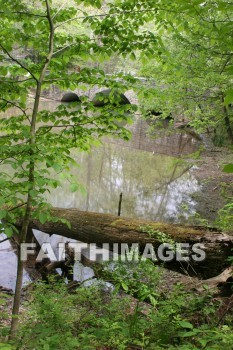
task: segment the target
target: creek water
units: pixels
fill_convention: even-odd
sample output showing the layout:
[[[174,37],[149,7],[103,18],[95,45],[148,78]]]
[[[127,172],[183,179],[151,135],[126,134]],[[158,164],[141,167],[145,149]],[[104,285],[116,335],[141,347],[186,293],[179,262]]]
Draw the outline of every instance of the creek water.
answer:
[[[164,130],[156,138],[148,133],[150,126],[143,120],[139,118],[130,127],[132,134],[132,139],[128,143],[120,140],[105,139],[100,147],[94,148],[88,153],[81,152],[74,155],[80,167],[71,170],[85,190],[72,193],[69,188],[69,184],[65,180],[62,187],[46,195],[48,202],[57,207],[71,208],[106,213],[117,214],[120,192],[123,196],[121,216],[142,218],[154,221],[159,220],[170,222],[176,222],[195,213],[195,202],[192,197],[193,193],[199,191],[200,187],[192,172],[190,164],[182,160],[182,156],[196,152],[201,142],[190,134],[179,132],[169,136]],[[16,271],[16,254],[10,243],[6,241],[0,245],[0,285],[14,290]],[[25,270],[24,279],[25,283],[31,279]],[[80,275],[81,267],[76,265],[76,275]],[[83,270],[84,275],[90,276],[91,271]],[[0,240],[4,237],[1,235]]]

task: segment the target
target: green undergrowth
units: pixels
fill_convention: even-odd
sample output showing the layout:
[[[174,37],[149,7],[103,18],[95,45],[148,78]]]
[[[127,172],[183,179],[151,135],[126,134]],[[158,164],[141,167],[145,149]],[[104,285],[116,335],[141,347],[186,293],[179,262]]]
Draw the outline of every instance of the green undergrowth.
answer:
[[[7,350],[102,350],[133,350],[178,349],[183,350],[210,349],[232,349],[233,339],[233,321],[229,312],[219,312],[223,306],[222,301],[213,297],[209,291],[200,296],[185,292],[180,285],[174,286],[167,292],[156,290],[155,281],[159,284],[163,282],[161,276],[152,276],[145,284],[142,280],[142,268],[139,268],[140,273],[133,271],[122,277],[126,267],[117,267],[113,273],[113,282],[116,286],[114,291],[107,290],[104,284],[88,287],[80,287],[70,293],[65,284],[52,281],[48,284],[41,282],[37,283],[30,294],[28,303],[24,303],[23,311],[20,317],[19,329],[15,341],[10,343],[5,340],[8,331],[7,327],[0,328],[0,350]],[[143,262],[145,274],[152,272],[150,263]],[[153,296],[150,303],[143,302],[151,295]],[[138,293],[137,299],[132,297],[136,289]]]

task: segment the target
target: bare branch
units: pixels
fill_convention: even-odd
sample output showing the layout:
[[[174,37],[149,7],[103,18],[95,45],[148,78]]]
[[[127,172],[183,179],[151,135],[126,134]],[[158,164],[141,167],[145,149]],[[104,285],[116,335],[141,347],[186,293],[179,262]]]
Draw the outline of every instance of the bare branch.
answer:
[[[12,14],[16,14],[20,15],[31,16],[42,18],[46,18],[48,16],[44,15],[36,14],[28,12],[18,11],[13,11]],[[4,11],[0,11],[0,14],[5,14],[5,13]]]
[[[11,55],[7,49],[0,43],[0,46],[5,54],[14,62],[18,64],[20,67],[28,72],[37,83],[38,81],[38,80],[35,76],[30,70],[31,69],[29,69],[17,59]]]
[[[31,122],[27,114],[26,115],[26,110],[25,110],[15,103],[4,98],[2,98],[0,99],[6,102],[6,103],[11,105],[19,109],[20,109],[20,110],[27,119],[31,125]]]
[[[232,54],[228,56],[224,64],[223,65],[221,70],[220,73],[221,75],[223,73],[227,65],[228,65],[232,58]]]
[[[82,19],[92,18],[113,17],[118,15],[127,14],[132,14],[150,12],[155,12],[158,10],[156,9],[143,9],[145,10],[126,11],[111,13],[105,13],[93,15],[85,16],[77,16],[69,19],[55,26],[57,28],[75,20]],[[168,12],[176,12],[177,14],[177,11],[168,10]],[[85,13],[84,11],[80,10],[81,11],[84,13]]]
[[[10,79],[0,80],[0,83],[6,83],[15,84],[25,82],[31,80],[33,80],[33,78],[26,78],[28,79],[20,80],[16,80]]]
[[[58,50],[53,53],[53,57],[54,57],[59,53],[66,50],[66,49],[71,47],[77,45],[77,43],[74,43],[70,44],[66,46],[65,46]],[[80,42],[79,45],[80,47]]]
[[[53,20],[64,7],[66,5],[65,1],[53,16],[52,18]]]
[[[1,241],[0,240],[0,244],[6,241],[10,240],[10,237],[8,237],[6,238]]]
[[[11,208],[8,210],[9,212],[19,208],[26,205],[26,202],[24,202],[20,204],[12,208]]]

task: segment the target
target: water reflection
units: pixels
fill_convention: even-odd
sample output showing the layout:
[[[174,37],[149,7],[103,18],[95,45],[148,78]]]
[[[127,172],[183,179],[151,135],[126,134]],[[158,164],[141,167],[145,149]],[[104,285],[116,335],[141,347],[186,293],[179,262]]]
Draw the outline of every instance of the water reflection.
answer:
[[[201,143],[199,137],[198,137],[190,131],[188,132],[181,131],[177,129],[175,132],[170,132],[166,129],[157,129],[156,125],[152,129],[148,122],[139,116],[136,116],[133,124],[126,127],[132,132],[132,137],[130,141],[126,143],[125,141],[119,140],[111,140],[111,142],[122,146],[146,151],[153,152],[170,156],[175,156],[177,157],[193,153],[199,149]]]
[[[142,218],[152,220],[176,221],[182,213],[181,203],[188,203],[188,212],[193,214],[194,208],[194,203],[190,196],[191,194],[199,189],[197,181],[190,170],[190,165],[184,162],[168,156],[162,155],[157,155],[150,152],[141,151],[110,143],[104,143],[101,147],[92,149],[88,154],[84,153],[76,154],[75,157],[80,166],[78,169],[73,169],[73,173],[78,181],[83,184],[86,189],[86,195],[79,192],[73,193],[70,192],[68,183],[64,183],[62,188],[53,192],[46,197],[53,206],[69,208],[78,208],[81,210],[93,211],[106,213],[117,214],[119,196],[122,191],[123,195],[122,208],[122,216]]]

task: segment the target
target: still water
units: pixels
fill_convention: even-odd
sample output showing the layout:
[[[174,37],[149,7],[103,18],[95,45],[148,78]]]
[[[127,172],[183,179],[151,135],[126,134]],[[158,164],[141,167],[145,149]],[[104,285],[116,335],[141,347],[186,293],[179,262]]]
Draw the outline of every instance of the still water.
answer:
[[[101,147],[92,149],[90,153],[77,154],[75,157],[80,167],[72,170],[77,181],[85,187],[85,191],[72,193],[70,191],[68,183],[63,183],[63,187],[57,191],[53,191],[47,197],[48,201],[55,207],[76,208],[83,210],[105,213],[117,214],[119,198],[121,192],[123,195],[121,215],[127,217],[142,218],[150,220],[159,220],[172,222],[177,221],[182,213],[182,204],[186,203],[189,213],[193,213],[195,202],[191,199],[191,194],[199,189],[197,181],[193,175],[190,165],[182,161],[170,156],[154,154],[151,152],[138,150],[110,143],[105,143]]]

